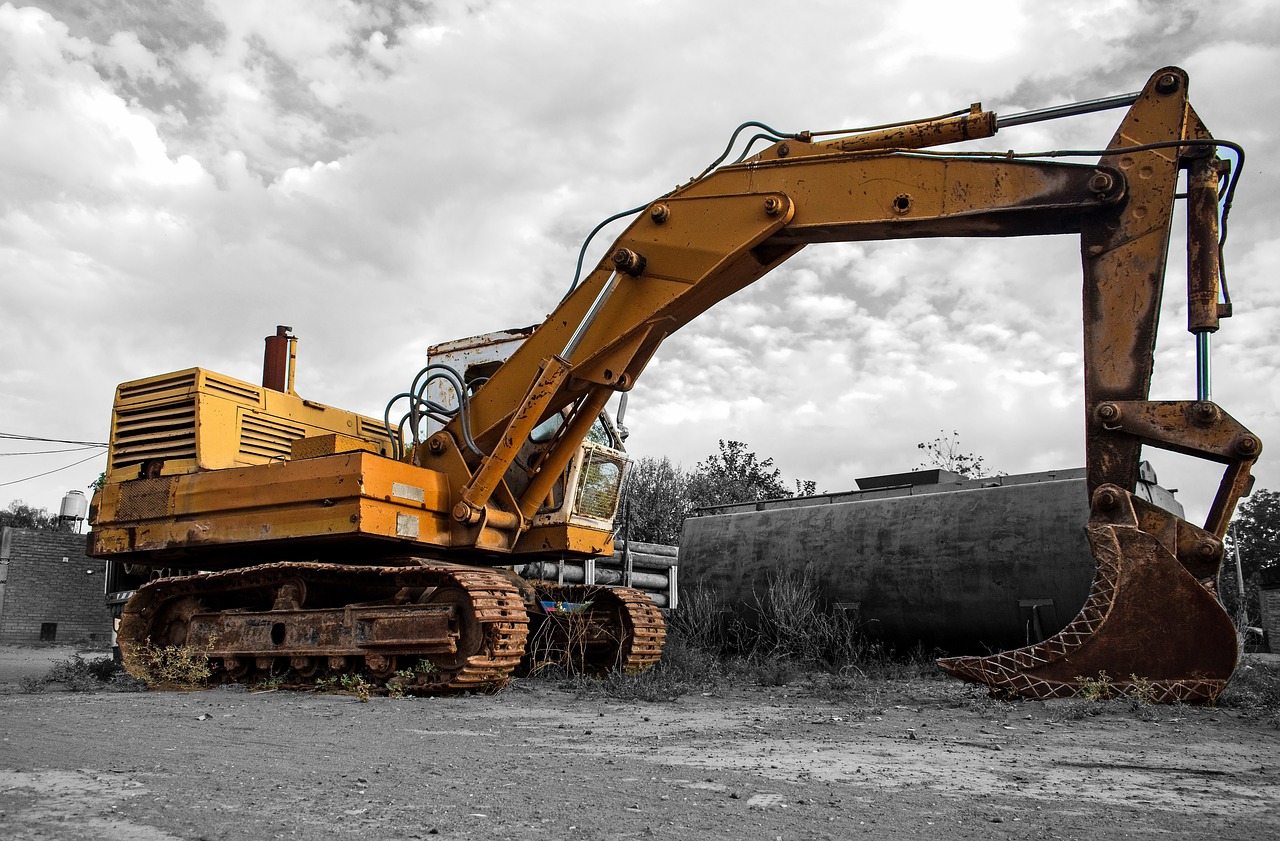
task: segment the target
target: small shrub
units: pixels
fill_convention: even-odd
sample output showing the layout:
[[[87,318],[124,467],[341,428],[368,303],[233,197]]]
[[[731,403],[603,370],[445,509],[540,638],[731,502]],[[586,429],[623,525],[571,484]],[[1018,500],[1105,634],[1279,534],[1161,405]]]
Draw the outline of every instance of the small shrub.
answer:
[[[732,640],[731,649],[759,663],[777,658],[791,661],[796,665],[837,673],[849,669],[860,671],[882,670],[891,663],[898,672],[903,659],[891,657],[884,647],[866,636],[856,613],[836,608],[824,609],[821,588],[809,569],[798,572],[783,571],[770,578],[764,592],[754,594],[754,602],[732,622],[727,636]],[[765,671],[785,671],[787,667],[779,664],[770,664]]]
[[[209,658],[205,652],[188,646],[160,646],[147,642],[134,647],[131,653],[131,664],[135,676],[151,687],[169,687],[189,689],[206,687],[212,674]]]
[[[1161,694],[1157,686],[1147,678],[1132,673],[1127,682],[1119,683],[1113,681],[1103,670],[1096,678],[1076,677],[1080,684],[1078,696],[1083,702],[1104,702],[1119,699],[1127,699],[1129,711],[1139,714],[1139,718],[1150,719],[1155,717],[1154,706],[1158,704]]]
[[[86,660],[77,654],[70,659],[53,663],[47,673],[41,677],[25,677],[19,682],[23,692],[31,693],[40,692],[51,684],[58,684],[73,692],[96,691],[106,689],[116,691],[135,691],[142,688],[142,684],[125,673],[121,665],[112,658],[105,656]]]
[[[1124,694],[1139,706],[1145,705],[1149,706],[1157,704],[1160,696],[1155,685],[1150,680],[1131,673],[1130,684],[1124,689]]]
[[[267,675],[254,682],[250,688],[251,692],[261,692],[276,691],[284,684],[285,676],[284,674],[273,671]]]
[[[855,614],[840,610],[823,610],[819,585],[808,571],[798,573],[784,572],[774,576],[752,605],[733,613],[703,581],[681,591],[680,607],[667,617],[667,638],[662,659],[651,671],[638,675],[606,675],[602,681],[577,680],[572,659],[552,651],[535,637],[530,644],[532,666],[528,670],[529,676],[565,681],[565,688],[584,697],[604,696],[624,699],[663,700],[728,684],[747,683],[769,686],[791,685],[801,681],[820,692],[831,692],[832,681],[818,681],[814,675],[845,676],[851,681],[874,679],[912,679],[937,673],[932,654],[919,647],[900,657],[864,635]]]
[[[1079,683],[1078,697],[1087,701],[1105,701],[1116,697],[1117,690],[1107,673],[1103,671],[1095,678],[1087,678],[1081,675],[1075,678]]]
[[[709,690],[726,681],[726,674],[729,669],[717,656],[703,648],[691,645],[678,634],[669,633],[661,660],[650,669],[634,673],[609,673],[597,678],[579,674],[574,674],[553,666],[538,673],[537,678],[563,681],[563,689],[573,692],[580,699],[605,698],[620,700],[655,702],[672,701],[684,695]]]
[[[411,690],[418,681],[419,677],[432,674],[437,671],[435,664],[425,659],[420,659],[418,663],[412,666],[396,671],[391,679],[387,682],[386,690],[389,697],[398,698],[403,697]]]
[[[328,676],[316,682],[315,688],[317,692],[354,695],[362,702],[369,702],[371,691],[375,686],[359,673]]]
[[[526,671],[531,677],[544,673],[586,674],[593,671],[587,660],[587,640],[591,602],[587,602],[571,610],[562,608],[554,616],[548,617],[533,630],[527,642]]]
[[[1098,715],[1105,711],[1129,713],[1141,720],[1151,721],[1159,718],[1158,706],[1161,695],[1156,685],[1146,678],[1131,673],[1127,682],[1116,683],[1103,671],[1095,678],[1075,677],[1079,684],[1077,698],[1068,702],[1063,708],[1063,719],[1068,720],[1078,720],[1088,716]]]

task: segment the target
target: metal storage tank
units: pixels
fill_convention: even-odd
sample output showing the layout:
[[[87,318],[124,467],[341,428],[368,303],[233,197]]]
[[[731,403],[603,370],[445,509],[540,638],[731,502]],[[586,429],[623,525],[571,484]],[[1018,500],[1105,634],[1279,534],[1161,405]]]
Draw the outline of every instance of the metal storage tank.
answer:
[[[678,559],[686,582],[704,582],[729,606],[753,603],[775,573],[808,570],[822,597],[834,609],[854,610],[867,632],[902,646],[920,642],[954,653],[977,653],[1025,645],[1056,633],[1072,619],[1087,598],[1094,567],[1084,531],[1088,513],[1084,468],[973,480],[937,469],[858,480],[858,491],[704,509],[684,522]],[[1155,474],[1146,466],[1139,492],[1161,506],[1181,509],[1170,493],[1154,485]]]
[[[85,521],[88,509],[88,502],[83,492],[79,490],[68,490],[61,501],[59,516],[59,522],[62,527],[69,530],[78,532],[80,524]]]

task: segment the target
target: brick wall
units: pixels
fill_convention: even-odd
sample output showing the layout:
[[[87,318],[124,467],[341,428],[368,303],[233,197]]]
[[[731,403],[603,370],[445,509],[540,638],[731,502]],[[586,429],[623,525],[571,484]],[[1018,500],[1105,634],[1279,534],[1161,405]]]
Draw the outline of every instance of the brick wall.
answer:
[[[0,643],[32,643],[41,641],[42,627],[56,622],[55,643],[97,642],[105,646],[110,643],[111,620],[104,601],[104,583],[105,561],[85,557],[86,536],[63,532],[5,528],[0,531],[0,609]]]

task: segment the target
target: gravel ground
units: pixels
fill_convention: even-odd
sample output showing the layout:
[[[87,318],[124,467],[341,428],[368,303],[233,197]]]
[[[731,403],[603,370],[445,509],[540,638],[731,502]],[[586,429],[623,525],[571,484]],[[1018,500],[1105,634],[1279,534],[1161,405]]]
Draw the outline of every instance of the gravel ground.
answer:
[[[1005,839],[1098,838],[1255,839],[1277,837],[1280,808],[1280,733],[1273,720],[1233,710],[1072,702],[991,702],[979,689],[941,678],[869,683],[836,691],[822,686],[742,687],[655,703],[579,698],[564,682],[520,681],[496,696],[361,701],[349,696],[222,688],[199,692],[19,692],[18,679],[42,656],[42,665],[75,652],[0,648],[0,837],[57,841],[201,839],[344,838],[823,839],[868,838]]]

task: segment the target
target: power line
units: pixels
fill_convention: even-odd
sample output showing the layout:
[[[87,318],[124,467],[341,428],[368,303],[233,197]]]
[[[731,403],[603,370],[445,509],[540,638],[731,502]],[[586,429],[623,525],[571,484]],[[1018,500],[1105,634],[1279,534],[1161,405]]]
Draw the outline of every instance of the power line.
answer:
[[[0,453],[0,457],[7,456],[40,455],[55,454],[70,452],[77,452],[89,449],[97,449],[97,446],[82,446],[60,449],[40,451],[12,452]]]
[[[0,483],[0,487],[16,484],[49,475],[69,469],[104,455],[103,453],[96,453],[86,458],[68,465],[28,477],[7,482]]]
[[[0,439],[22,440],[52,443],[58,443],[78,445],[83,445],[87,447],[100,447],[104,448],[110,446],[106,443],[102,442],[95,442],[50,438],[24,435],[0,432]]]

